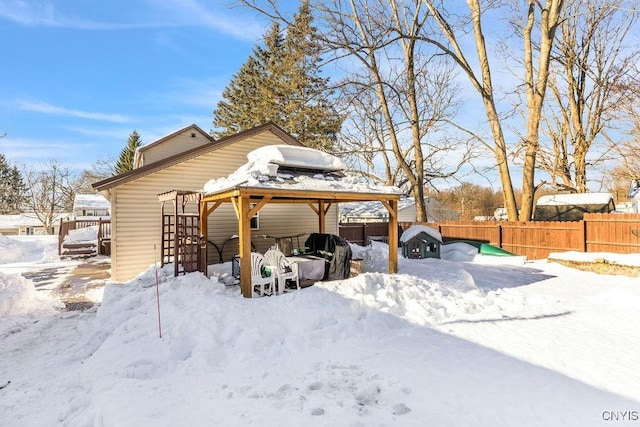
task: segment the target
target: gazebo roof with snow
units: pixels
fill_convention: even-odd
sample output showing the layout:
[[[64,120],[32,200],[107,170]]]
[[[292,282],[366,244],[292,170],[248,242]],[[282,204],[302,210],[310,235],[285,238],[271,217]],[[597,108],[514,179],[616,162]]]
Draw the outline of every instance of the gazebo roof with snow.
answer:
[[[368,201],[380,201],[389,212],[389,273],[397,272],[398,227],[397,218],[398,204],[402,191],[396,187],[373,185],[359,181],[356,177],[345,173],[346,167],[342,161],[333,155],[310,148],[285,145],[273,145],[259,148],[246,155],[249,161],[227,177],[208,181],[201,192],[200,211],[200,230],[206,241],[208,228],[207,221],[208,216],[223,203],[231,202],[238,218],[241,293],[246,297],[251,297],[251,279],[250,262],[241,262],[250,256],[251,246],[250,219],[257,214],[260,209],[269,203],[307,204],[318,215],[318,232],[325,233],[325,217],[329,209],[334,203]],[[173,197],[172,192],[164,194],[167,199]]]

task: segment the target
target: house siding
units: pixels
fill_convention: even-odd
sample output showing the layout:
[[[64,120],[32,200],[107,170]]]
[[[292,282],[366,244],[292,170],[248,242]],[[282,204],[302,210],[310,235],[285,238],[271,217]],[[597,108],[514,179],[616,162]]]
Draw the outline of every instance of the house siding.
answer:
[[[129,280],[161,260],[161,207],[157,195],[172,190],[200,190],[209,179],[226,177],[247,161],[245,154],[264,145],[283,144],[282,140],[270,132],[264,132],[237,143],[222,147],[216,150],[113,188],[111,194],[112,218],[112,279],[120,282]],[[253,235],[280,235],[284,229],[286,234],[317,231],[318,221],[317,216],[308,205],[274,205],[266,205],[260,212],[260,230],[251,231]],[[212,213],[208,221],[208,240],[220,245],[231,236],[238,233],[237,221],[231,204],[225,204]],[[337,209],[333,206],[327,217],[327,232],[337,234]],[[209,246],[209,262],[218,262],[218,257],[215,248]],[[267,240],[254,238],[254,244],[261,249],[266,248]],[[231,242],[224,251],[233,250]],[[193,203],[192,211],[198,208]]]
[[[152,145],[145,149],[141,150],[142,156],[142,166],[152,163],[203,145],[211,142],[211,139],[195,128],[189,128],[171,138],[156,145]],[[192,133],[196,135],[196,138],[191,137]]]

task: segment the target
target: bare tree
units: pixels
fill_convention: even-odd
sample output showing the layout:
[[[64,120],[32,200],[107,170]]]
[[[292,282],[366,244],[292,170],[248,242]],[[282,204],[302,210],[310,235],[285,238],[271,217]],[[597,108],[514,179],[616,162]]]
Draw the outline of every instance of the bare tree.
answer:
[[[45,229],[50,229],[57,214],[71,211],[75,194],[74,188],[72,184],[74,180],[74,176],[70,169],[64,166],[58,160],[51,160],[39,170],[32,169],[26,173],[27,197],[26,205],[29,210],[33,211],[42,224]]]
[[[518,214],[508,161],[507,146],[504,135],[502,121],[496,105],[496,97],[493,85],[490,59],[487,48],[482,23],[483,13],[494,4],[489,1],[486,6],[479,0],[467,0],[470,17],[463,16],[456,22],[451,21],[446,17],[459,15],[450,14],[440,1],[423,0],[436,20],[446,40],[446,44],[437,40],[431,41],[455,59],[481,97],[484,104],[486,117],[494,140],[493,150],[500,176],[505,206],[510,220],[516,219]],[[524,142],[525,152],[520,218],[527,220],[531,218],[535,189],[534,178],[539,141],[539,128],[542,106],[546,91],[552,47],[564,0],[548,0],[543,3],[532,0],[528,0],[523,22],[524,82],[527,100],[527,129]],[[467,56],[458,39],[469,32],[473,32],[476,48],[475,56]],[[470,62],[471,57],[478,62],[480,72],[476,73]]]
[[[339,84],[343,113],[348,117],[343,127],[345,136],[340,147],[342,153],[359,154],[358,158],[351,158],[351,164],[364,164],[372,177],[377,165],[383,164],[385,182],[409,187],[414,197],[418,221],[426,221],[424,186],[433,180],[454,175],[473,157],[470,138],[450,136],[457,130],[449,124],[457,112],[459,91],[453,83],[454,73],[449,59],[437,55],[436,49],[424,41],[430,31],[430,15],[420,0],[353,0],[347,3],[340,0],[314,2],[314,7],[320,18],[323,41],[328,59],[338,66],[345,66],[345,77]],[[274,1],[261,2],[263,6],[252,0],[242,2],[274,19],[285,19],[278,11]],[[460,159],[450,166],[452,158]]]
[[[504,6],[504,2],[467,0],[467,14],[457,3],[438,0],[344,1],[315,1],[315,10],[321,14],[327,26],[325,33],[327,47],[338,55],[335,59],[346,58],[361,65],[364,72],[357,80],[363,89],[375,92],[388,136],[389,145],[402,171],[417,189],[416,198],[422,196],[421,185],[425,155],[421,143],[425,125],[432,136],[435,132],[433,126],[441,124],[445,117],[441,116],[432,122],[430,112],[425,113],[418,94],[420,62],[431,56],[419,57],[420,52],[445,54],[466,75],[483,102],[486,117],[493,139],[492,149],[500,177],[505,207],[511,220],[519,218],[508,158],[508,151],[492,79],[491,65],[493,61],[488,52],[482,21],[484,13],[492,8]],[[539,142],[539,130],[541,111],[546,90],[551,52],[564,0],[528,0],[525,4],[523,32],[524,82],[527,99],[527,118],[521,213],[521,219],[530,219],[533,207],[534,179]],[[282,18],[275,0],[240,0],[245,4],[273,18]],[[413,158],[406,162],[400,138],[404,134],[398,130],[411,134]],[[401,95],[396,94],[397,80],[389,80],[389,69],[405,76],[407,92]],[[460,42],[470,34],[474,36],[475,52],[468,54]],[[401,118],[390,108],[395,97],[405,103]],[[422,42],[435,48],[436,52],[427,50]],[[390,64],[384,61],[393,57],[398,60]],[[407,126],[402,129],[398,128],[399,123]]]
[[[625,45],[631,30],[637,21],[636,5],[624,0],[570,0],[567,4],[566,17],[560,26],[561,34],[556,44],[554,71],[555,78],[550,80],[549,88],[551,92],[545,111],[545,123],[550,142],[548,147],[541,146],[541,159],[540,166],[548,172],[554,185],[582,192],[587,192],[587,170],[608,158],[607,142],[612,139],[611,131],[616,130],[620,103],[629,97],[633,87],[629,82],[639,77],[635,66],[640,55],[638,51]]]

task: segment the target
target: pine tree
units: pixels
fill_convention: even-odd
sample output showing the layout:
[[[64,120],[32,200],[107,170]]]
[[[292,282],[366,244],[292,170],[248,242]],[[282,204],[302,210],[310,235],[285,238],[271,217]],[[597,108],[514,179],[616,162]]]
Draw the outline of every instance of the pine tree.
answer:
[[[21,212],[23,204],[25,200],[26,185],[24,183],[22,175],[16,166],[11,167],[6,160],[4,155],[0,154],[0,214],[15,214]]]
[[[288,27],[284,38],[279,24],[275,21],[264,36],[264,47],[256,46],[251,55],[223,92],[223,98],[218,104],[214,114],[213,125],[218,131],[213,134],[218,137],[229,135],[271,121],[282,127],[306,145],[329,151],[332,147],[341,124],[341,120],[327,98],[329,94],[327,89],[328,79],[320,78],[320,47],[316,29],[312,25],[313,18],[308,3],[304,1],[295,17],[292,25]]]
[[[126,146],[122,150],[118,160],[115,167],[115,172],[118,174],[124,173],[133,170],[134,158],[137,147],[138,149],[142,144],[140,136],[136,130],[133,130],[129,136]]]

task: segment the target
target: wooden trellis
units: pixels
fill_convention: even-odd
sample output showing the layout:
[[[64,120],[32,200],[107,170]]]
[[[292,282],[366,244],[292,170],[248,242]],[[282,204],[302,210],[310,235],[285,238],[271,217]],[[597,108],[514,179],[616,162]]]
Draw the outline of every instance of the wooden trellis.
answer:
[[[200,233],[200,219],[198,211],[201,197],[199,193],[176,191],[160,194],[162,227],[161,244],[161,266],[174,263],[174,275],[184,274],[197,271],[203,271],[206,258],[206,241]],[[195,213],[185,212],[188,203],[196,203]],[[173,208],[172,212],[165,212],[169,205]]]

